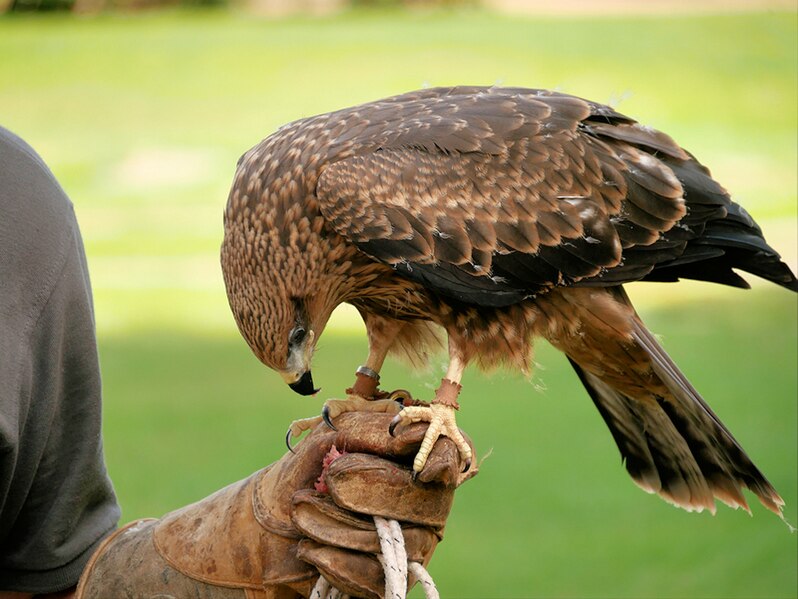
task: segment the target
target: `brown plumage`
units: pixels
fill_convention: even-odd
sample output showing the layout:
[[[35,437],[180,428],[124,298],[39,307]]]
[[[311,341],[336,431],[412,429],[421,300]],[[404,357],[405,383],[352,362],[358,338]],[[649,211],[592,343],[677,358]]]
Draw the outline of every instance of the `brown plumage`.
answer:
[[[647,128],[606,106],[555,92],[510,88],[459,87],[422,90],[288,124],[246,153],[239,163],[226,211],[222,263],[230,304],[240,330],[255,354],[300,393],[313,393],[310,363],[315,344],[334,308],[344,301],[357,306],[367,325],[370,353],[353,393],[374,396],[377,375],[388,350],[403,351],[421,364],[436,337],[430,325],[440,325],[448,337],[450,368],[433,404],[434,413],[404,410],[403,420],[433,419],[430,447],[442,425],[444,434],[457,437],[453,415],[462,369],[472,361],[487,369],[503,364],[528,373],[534,336],[544,336],[568,356],[614,436],[630,473],[639,486],[687,509],[714,509],[714,498],[747,508],[741,488],[750,488],[767,507],[780,515],[782,500],[640,321],[620,285],[635,280],[675,281],[687,277],[747,288],[733,269],[742,269],[797,291],[796,278],[764,240],[758,226],[694,158],[663,133]]]

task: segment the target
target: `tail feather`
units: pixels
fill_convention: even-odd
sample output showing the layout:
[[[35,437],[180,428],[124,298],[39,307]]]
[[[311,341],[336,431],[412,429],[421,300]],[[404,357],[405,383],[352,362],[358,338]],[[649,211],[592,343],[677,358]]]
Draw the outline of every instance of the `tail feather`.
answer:
[[[660,402],[666,409],[671,420],[690,445],[694,455],[698,456],[707,477],[714,486],[723,492],[717,495],[723,501],[725,496],[731,495],[731,507],[739,505],[749,511],[738,485],[740,483],[756,494],[762,504],[781,517],[784,502],[770,483],[753,463],[728,429],[714,413],[640,320],[636,317],[633,324],[633,338],[650,356],[653,370],[671,392],[671,396]]]
[[[640,402],[614,389],[595,375],[584,370],[571,359],[572,364],[609,428],[622,454],[626,468],[635,483],[646,492],[658,494],[668,502],[690,511],[715,510],[712,491],[691,449],[660,405],[656,401]]]
[[[700,396],[637,316],[622,288],[610,291],[631,317],[630,339],[618,341],[619,349],[605,344],[604,362],[599,366],[589,358],[578,345],[561,346],[613,435],[629,473],[638,486],[649,492],[658,494],[667,501],[690,511],[715,510],[714,497],[734,508],[740,507],[751,512],[741,489],[750,489],[765,507],[782,517],[783,500],[746,454],[728,430]],[[596,331],[583,322],[581,343],[591,343]],[[614,356],[623,356],[624,364],[614,364]]]
[[[569,360],[606,423],[623,457],[627,470],[637,484],[649,493],[657,493],[661,487],[661,481],[645,435],[643,422],[634,407],[634,402],[628,397],[618,392],[597,377],[582,369],[569,355]]]

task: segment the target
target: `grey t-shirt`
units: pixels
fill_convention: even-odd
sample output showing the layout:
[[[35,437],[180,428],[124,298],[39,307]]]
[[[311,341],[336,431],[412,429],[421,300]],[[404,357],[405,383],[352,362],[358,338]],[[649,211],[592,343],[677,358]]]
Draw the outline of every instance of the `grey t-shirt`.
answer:
[[[72,204],[40,157],[22,140],[0,126],[0,590],[52,592],[73,586],[97,544],[116,527],[120,512],[104,463],[101,434],[101,389],[91,291],[84,251]]]

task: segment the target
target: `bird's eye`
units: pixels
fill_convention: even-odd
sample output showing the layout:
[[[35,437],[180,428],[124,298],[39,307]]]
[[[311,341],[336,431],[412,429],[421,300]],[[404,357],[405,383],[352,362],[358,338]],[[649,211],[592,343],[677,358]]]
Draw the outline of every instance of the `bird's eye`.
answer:
[[[291,333],[289,340],[289,344],[295,346],[300,344],[304,339],[306,335],[306,330],[302,327],[296,327]]]

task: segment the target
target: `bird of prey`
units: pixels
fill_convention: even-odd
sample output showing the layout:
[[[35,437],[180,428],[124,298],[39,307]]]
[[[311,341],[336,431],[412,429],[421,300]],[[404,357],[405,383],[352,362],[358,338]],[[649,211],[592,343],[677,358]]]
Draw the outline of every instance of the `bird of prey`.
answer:
[[[421,90],[289,123],[245,153],[239,161],[225,213],[221,260],[230,305],[239,329],[255,355],[302,395],[315,394],[311,371],[313,351],[333,310],[344,301],[356,307],[365,321],[370,351],[346,400],[327,402],[330,418],[347,409],[395,410],[396,402],[378,398],[379,372],[388,351],[398,351],[421,363],[442,328],[448,339],[448,370],[431,403],[403,408],[390,424],[430,421],[427,435],[412,467],[420,472],[435,440],[443,434],[456,442],[467,469],[472,455],[454,423],[461,376],[471,362],[487,370],[502,365],[528,373],[534,337],[544,337],[566,354],[614,437],[630,475],[641,488],[687,510],[715,510],[714,498],[748,510],[741,488],[749,488],[767,508],[781,515],[782,499],[646,328],[622,288],[631,281],[676,281],[684,277],[748,288],[735,269],[746,271],[797,292],[798,282],[746,211],[711,177],[709,170],[662,132],[649,128],[605,105],[546,90],[465,86]]]

